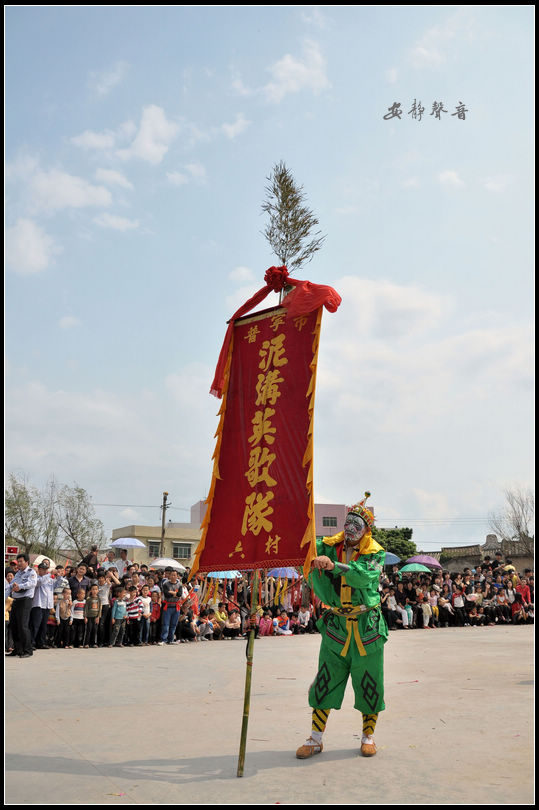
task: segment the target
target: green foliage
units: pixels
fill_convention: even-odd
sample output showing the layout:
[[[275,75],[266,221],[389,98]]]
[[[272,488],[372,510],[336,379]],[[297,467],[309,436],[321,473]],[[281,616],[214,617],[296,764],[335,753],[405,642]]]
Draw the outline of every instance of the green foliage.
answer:
[[[267,179],[271,185],[266,187],[266,200],[262,206],[262,210],[269,215],[269,222],[263,232],[273,251],[283,265],[291,272],[312,259],[314,253],[320,249],[325,238],[320,231],[314,232],[312,240],[307,242],[311,234],[311,230],[318,224],[318,220],[304,204],[305,198],[302,187],[297,186],[291,173],[282,161],[275,165],[272,173]]]
[[[53,477],[41,491],[27,483],[26,477],[10,474],[5,492],[5,533],[7,545],[16,545],[27,553],[40,553],[53,557],[62,548],[77,550],[82,557],[94,543],[101,547],[105,539],[103,524],[95,516],[90,497],[84,489],[76,485],[59,487]]]
[[[413,530],[409,528],[401,528],[385,529],[373,527],[372,533],[375,540],[387,551],[397,555],[404,561],[408,558],[417,554],[417,548],[415,543],[411,539]]]

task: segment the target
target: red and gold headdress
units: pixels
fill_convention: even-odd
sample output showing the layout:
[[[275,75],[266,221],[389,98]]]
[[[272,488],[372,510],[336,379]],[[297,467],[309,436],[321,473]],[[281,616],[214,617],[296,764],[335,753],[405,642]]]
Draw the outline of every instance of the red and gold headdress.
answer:
[[[360,516],[364,521],[367,525],[370,530],[374,526],[374,514],[366,508],[365,504],[366,500],[370,497],[371,493],[367,491],[364,499],[355,505],[350,508],[348,514],[356,514]]]

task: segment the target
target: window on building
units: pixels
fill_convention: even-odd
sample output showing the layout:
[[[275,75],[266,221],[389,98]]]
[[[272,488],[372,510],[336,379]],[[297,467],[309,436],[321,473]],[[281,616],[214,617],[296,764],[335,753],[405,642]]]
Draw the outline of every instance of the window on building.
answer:
[[[335,517],[323,517],[322,519],[322,523],[323,527],[337,527],[337,518]]]
[[[189,559],[191,556],[191,544],[187,543],[173,543],[173,559]]]
[[[155,558],[160,556],[160,544],[156,542],[149,542],[148,545],[148,553],[151,558]]]

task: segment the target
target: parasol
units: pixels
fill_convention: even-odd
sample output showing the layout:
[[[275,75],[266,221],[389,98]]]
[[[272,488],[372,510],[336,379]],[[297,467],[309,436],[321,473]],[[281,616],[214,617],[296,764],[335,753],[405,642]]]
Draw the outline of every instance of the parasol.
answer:
[[[426,555],[418,555],[410,558],[406,560],[406,564],[411,563],[418,563],[428,567],[442,568],[442,565],[434,558],[430,556]]]

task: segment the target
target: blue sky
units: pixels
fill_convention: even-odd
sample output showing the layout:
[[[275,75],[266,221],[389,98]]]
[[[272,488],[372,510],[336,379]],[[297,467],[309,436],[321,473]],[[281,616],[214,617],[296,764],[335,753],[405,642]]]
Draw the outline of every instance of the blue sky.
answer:
[[[315,491],[317,502],[354,502],[369,488],[381,525],[412,525],[417,545],[426,549],[485,540],[488,513],[502,506],[504,488],[532,486],[532,257],[533,19],[531,6],[462,6],[34,7],[6,8],[5,107],[6,223],[6,466],[39,487],[50,477],[88,489],[107,530],[133,523],[159,524],[161,491],[170,492],[172,520],[188,520],[190,505],[208,493],[218,402],[208,394],[227,319],[262,284],[265,269],[276,262],[262,234],[265,222],[261,209],[268,174],[282,159],[303,187],[327,239],[323,248],[297,276],[334,286],[344,298],[338,313],[323,318],[316,410]],[[415,99],[425,108],[421,121],[408,114]],[[393,103],[401,103],[402,117],[383,120]],[[442,102],[446,113],[430,115],[434,102]],[[461,101],[467,110],[464,121],[454,114]]]

